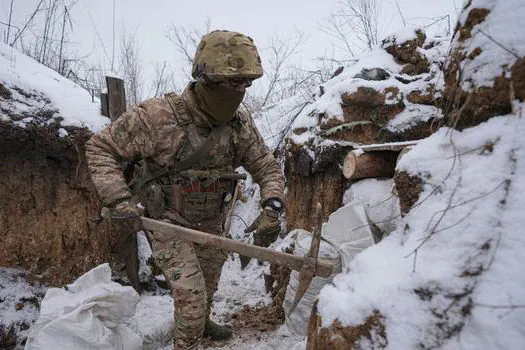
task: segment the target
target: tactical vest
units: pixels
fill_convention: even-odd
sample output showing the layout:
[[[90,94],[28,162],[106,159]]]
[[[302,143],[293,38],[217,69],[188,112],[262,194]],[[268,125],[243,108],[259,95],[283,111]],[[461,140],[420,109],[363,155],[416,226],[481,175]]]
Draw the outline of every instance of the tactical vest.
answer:
[[[233,165],[234,156],[232,140],[233,126],[227,125],[213,128],[196,126],[190,115],[185,102],[180,96],[172,93],[165,95],[177,122],[185,134],[183,145],[176,155],[172,166],[168,168],[160,168],[151,162],[145,163],[150,179],[142,195],[141,202],[146,204],[146,210],[150,216],[173,221],[188,227],[196,228],[220,226],[223,220],[227,205],[231,201],[237,178],[243,178],[234,172]]]

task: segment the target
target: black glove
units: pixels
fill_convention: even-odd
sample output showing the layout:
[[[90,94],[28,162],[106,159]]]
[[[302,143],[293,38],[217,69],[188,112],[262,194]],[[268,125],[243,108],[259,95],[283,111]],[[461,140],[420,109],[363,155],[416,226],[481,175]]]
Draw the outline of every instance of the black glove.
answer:
[[[143,230],[142,221],[140,217],[144,214],[144,209],[134,202],[129,200],[125,200],[118,203],[111,208],[104,207],[102,211],[102,217],[109,219],[113,223],[120,226],[127,231],[135,231],[135,232]]]
[[[253,233],[254,239],[254,244],[258,246],[264,247],[268,247],[271,243],[275,242],[281,230],[281,227],[279,219],[279,213],[275,210],[268,208],[264,208],[261,213],[249,227],[245,229],[245,233],[256,231]]]

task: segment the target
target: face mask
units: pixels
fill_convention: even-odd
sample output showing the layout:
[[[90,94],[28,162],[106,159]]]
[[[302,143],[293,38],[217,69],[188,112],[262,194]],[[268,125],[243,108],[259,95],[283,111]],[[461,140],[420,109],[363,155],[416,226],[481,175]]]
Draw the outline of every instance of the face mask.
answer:
[[[216,125],[222,125],[226,124],[233,119],[235,113],[243,99],[245,92],[232,89],[216,84],[199,81],[195,85],[194,92],[200,109],[206,113],[211,120],[209,121]]]

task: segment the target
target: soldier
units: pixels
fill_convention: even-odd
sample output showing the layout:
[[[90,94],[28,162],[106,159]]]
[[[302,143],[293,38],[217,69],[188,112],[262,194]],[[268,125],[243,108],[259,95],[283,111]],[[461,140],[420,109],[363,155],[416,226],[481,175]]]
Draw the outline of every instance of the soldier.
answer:
[[[85,147],[92,179],[105,206],[110,208],[111,217],[122,220],[137,229],[141,229],[139,217],[144,209],[134,198],[133,190],[145,193],[141,198],[147,215],[157,219],[218,235],[223,235],[226,210],[231,199],[236,178],[234,169],[242,165],[260,186],[262,209],[259,216],[246,231],[254,231],[254,243],[265,247],[275,241],[280,230],[279,215],[284,207],[284,178],[278,163],[266,146],[249,113],[241,105],[247,87],[263,74],[260,57],[251,37],[229,31],[213,31],[202,38],[195,55],[192,70],[192,80],[180,96],[172,93],[145,101],[124,114],[90,139]],[[208,336],[215,340],[229,339],[232,334],[230,327],[218,325],[209,319],[212,301],[227,254],[223,251],[176,239],[167,239],[157,232],[151,232],[153,255],[171,288],[174,302],[174,349],[190,349],[195,347],[201,337]],[[129,189],[120,166],[126,159],[141,163],[142,177]]]

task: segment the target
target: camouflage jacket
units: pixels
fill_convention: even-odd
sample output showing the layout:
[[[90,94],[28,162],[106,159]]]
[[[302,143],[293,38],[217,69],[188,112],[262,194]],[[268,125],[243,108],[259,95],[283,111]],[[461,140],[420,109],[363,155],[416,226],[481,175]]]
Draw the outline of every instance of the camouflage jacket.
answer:
[[[86,144],[87,160],[93,182],[104,204],[108,205],[132,197],[131,192],[125,181],[121,165],[124,160],[140,160],[145,159],[159,167],[176,167],[177,160],[183,157],[182,153],[187,135],[185,127],[178,124],[166,97],[150,99],[134,107],[91,138]],[[279,165],[265,144],[248,111],[240,109],[232,122],[231,142],[233,146],[233,168],[243,166],[252,176],[255,182],[259,184],[261,191],[261,201],[271,198],[278,198],[284,201],[284,177]],[[197,126],[210,129],[213,127],[197,107],[190,87],[188,87],[181,96],[186,105],[188,114]]]

